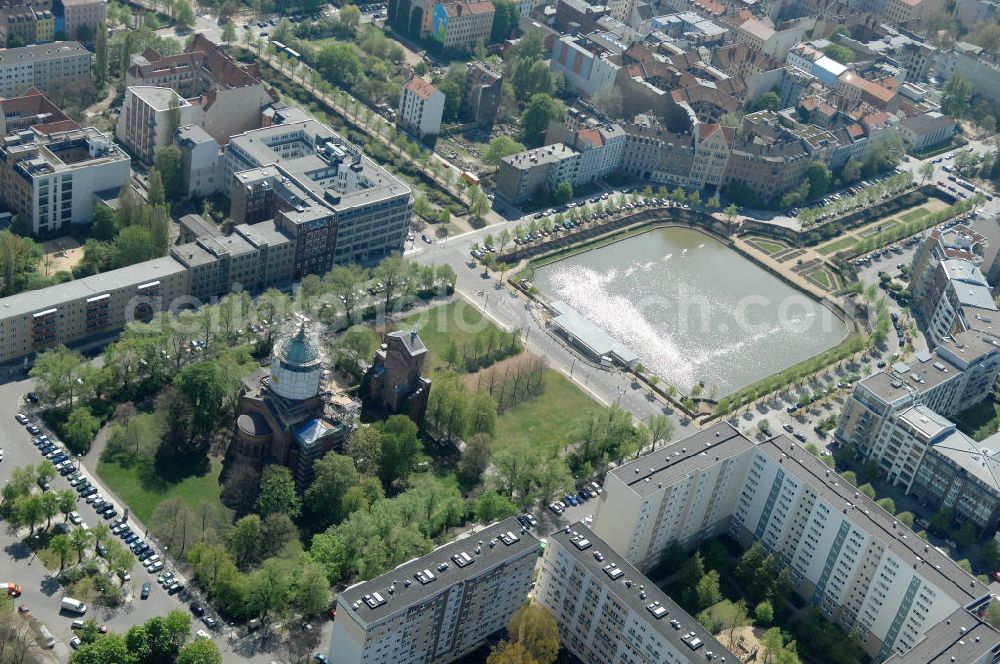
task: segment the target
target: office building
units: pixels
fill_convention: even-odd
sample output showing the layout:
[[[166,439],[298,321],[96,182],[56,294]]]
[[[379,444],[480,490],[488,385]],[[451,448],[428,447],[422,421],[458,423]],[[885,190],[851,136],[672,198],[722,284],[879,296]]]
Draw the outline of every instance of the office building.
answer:
[[[0,50],[0,97],[13,97],[22,95],[33,86],[46,94],[52,94],[76,87],[91,80],[91,53],[77,42],[67,41],[21,47]]]
[[[444,110],[445,95],[430,83],[418,75],[412,75],[402,87],[397,120],[398,126],[405,131],[409,131],[421,139],[435,137],[439,134]]]
[[[490,37],[495,9],[491,0],[456,0],[436,4],[433,8],[433,28],[430,37],[440,43],[444,51],[471,52],[478,43],[487,43]]]
[[[356,263],[370,265],[395,252],[402,252],[412,210],[410,188],[362,154],[360,149],[314,119],[284,122],[281,113],[275,113],[277,124],[231,137],[225,149],[224,166],[225,188],[231,200],[230,216],[234,223],[251,223],[270,219],[296,242],[295,276],[326,273],[334,264]]]
[[[502,74],[494,71],[487,65],[480,61],[467,63],[467,69],[461,114],[464,121],[472,123],[482,127],[491,127],[495,122],[501,98]]]
[[[47,233],[72,224],[85,224],[91,221],[98,193],[115,192],[129,180],[131,159],[110,138],[94,127],[42,134],[37,127],[7,136],[0,141],[0,192],[4,201],[12,211],[30,221],[33,233]]]
[[[580,522],[559,530],[548,537],[535,594],[536,601],[550,610],[559,626],[561,645],[582,661],[612,664],[699,663],[709,661],[739,662],[738,658],[605,541]]]
[[[592,528],[611,550],[636,565],[640,571],[650,568],[667,545],[676,542],[691,546],[708,537],[725,532],[747,547],[755,541],[789,568],[793,589],[830,619],[856,635],[865,652],[880,661],[894,654],[904,656],[934,634],[934,628],[958,612],[978,614],[990,603],[990,590],[834,473],[823,462],[783,435],[756,444],[723,422],[617,468],[608,474]],[[1000,635],[990,629],[986,651],[1000,643]]]
[[[374,579],[356,584],[337,596],[337,618],[334,623],[328,656],[332,664],[445,664],[470,653],[486,643],[486,639],[504,628],[515,611],[525,603],[539,552],[539,542],[514,519],[510,519],[471,531],[423,556],[405,563]]]

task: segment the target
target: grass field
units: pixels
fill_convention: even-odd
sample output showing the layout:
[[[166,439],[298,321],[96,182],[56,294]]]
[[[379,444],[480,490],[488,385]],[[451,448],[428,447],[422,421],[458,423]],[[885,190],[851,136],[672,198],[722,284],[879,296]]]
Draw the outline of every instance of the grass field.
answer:
[[[430,309],[401,320],[396,329],[407,330],[416,327],[424,344],[428,349],[428,358],[425,364],[425,371],[430,374],[443,369],[445,364],[441,356],[450,341],[460,347],[481,331],[491,327],[496,328],[494,324],[484,318],[480,311],[463,299],[457,298],[448,304]],[[504,296],[505,291],[494,296]]]
[[[207,501],[219,505],[221,488],[218,479],[222,466],[221,461],[212,458],[206,472],[200,475],[189,475],[175,482],[166,481],[156,474],[152,466],[152,460],[143,460],[130,467],[125,467],[116,462],[99,462],[97,472],[102,479],[146,526],[150,526],[150,519],[157,506],[165,500],[176,497],[183,498],[193,509]]]
[[[911,222],[916,221],[930,214],[928,210],[922,207],[912,209],[900,215],[899,218],[908,223]]]
[[[829,255],[853,246],[859,241],[851,235],[832,242],[826,245],[821,246],[817,248],[817,252],[823,255]]]
[[[755,239],[749,240],[750,243],[763,251],[773,255],[789,248],[788,246],[781,243],[763,239],[753,238]]]
[[[494,441],[494,450],[506,447],[517,447],[537,450],[544,454],[560,450],[565,446],[568,430],[568,424],[581,419],[592,411],[600,410],[601,406],[563,375],[548,368],[545,372],[545,385],[544,394],[505,412],[499,417],[496,435]]]
[[[832,290],[833,286],[830,282],[830,278],[825,270],[816,270],[808,275],[807,278],[815,283],[828,290]]]

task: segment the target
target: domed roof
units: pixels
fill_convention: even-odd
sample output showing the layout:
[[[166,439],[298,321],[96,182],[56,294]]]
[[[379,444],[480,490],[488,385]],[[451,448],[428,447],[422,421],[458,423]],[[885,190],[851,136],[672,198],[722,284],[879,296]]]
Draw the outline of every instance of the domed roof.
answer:
[[[303,324],[299,329],[297,334],[287,339],[282,346],[280,353],[285,361],[291,364],[301,365],[305,365],[313,363],[319,359],[319,352],[315,345],[305,334],[305,325]]]

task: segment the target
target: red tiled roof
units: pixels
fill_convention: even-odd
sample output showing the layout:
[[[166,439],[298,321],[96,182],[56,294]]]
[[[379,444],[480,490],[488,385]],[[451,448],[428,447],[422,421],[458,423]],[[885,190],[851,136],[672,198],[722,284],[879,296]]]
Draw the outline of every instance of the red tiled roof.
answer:
[[[418,97],[425,101],[431,98],[437,90],[433,85],[418,75],[413,75],[406,83],[404,87]]]
[[[856,123],[851,123],[853,124],[847,126],[846,130],[851,137],[855,139],[861,138],[864,133],[862,128]]]
[[[577,132],[577,140],[583,140],[595,147],[603,147],[603,140],[600,133],[597,129],[584,129]]]

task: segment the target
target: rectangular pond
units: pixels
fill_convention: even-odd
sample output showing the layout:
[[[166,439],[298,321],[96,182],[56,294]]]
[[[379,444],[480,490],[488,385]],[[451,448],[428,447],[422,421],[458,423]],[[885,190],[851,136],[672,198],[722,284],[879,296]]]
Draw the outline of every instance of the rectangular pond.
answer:
[[[662,380],[686,392],[696,383],[704,383],[704,396],[721,397],[838,344],[848,333],[847,325],[826,306],[794,288],[714,238],[695,229],[667,226],[536,268],[534,284],[549,301],[562,300],[616,340],[636,353],[643,365]]]

